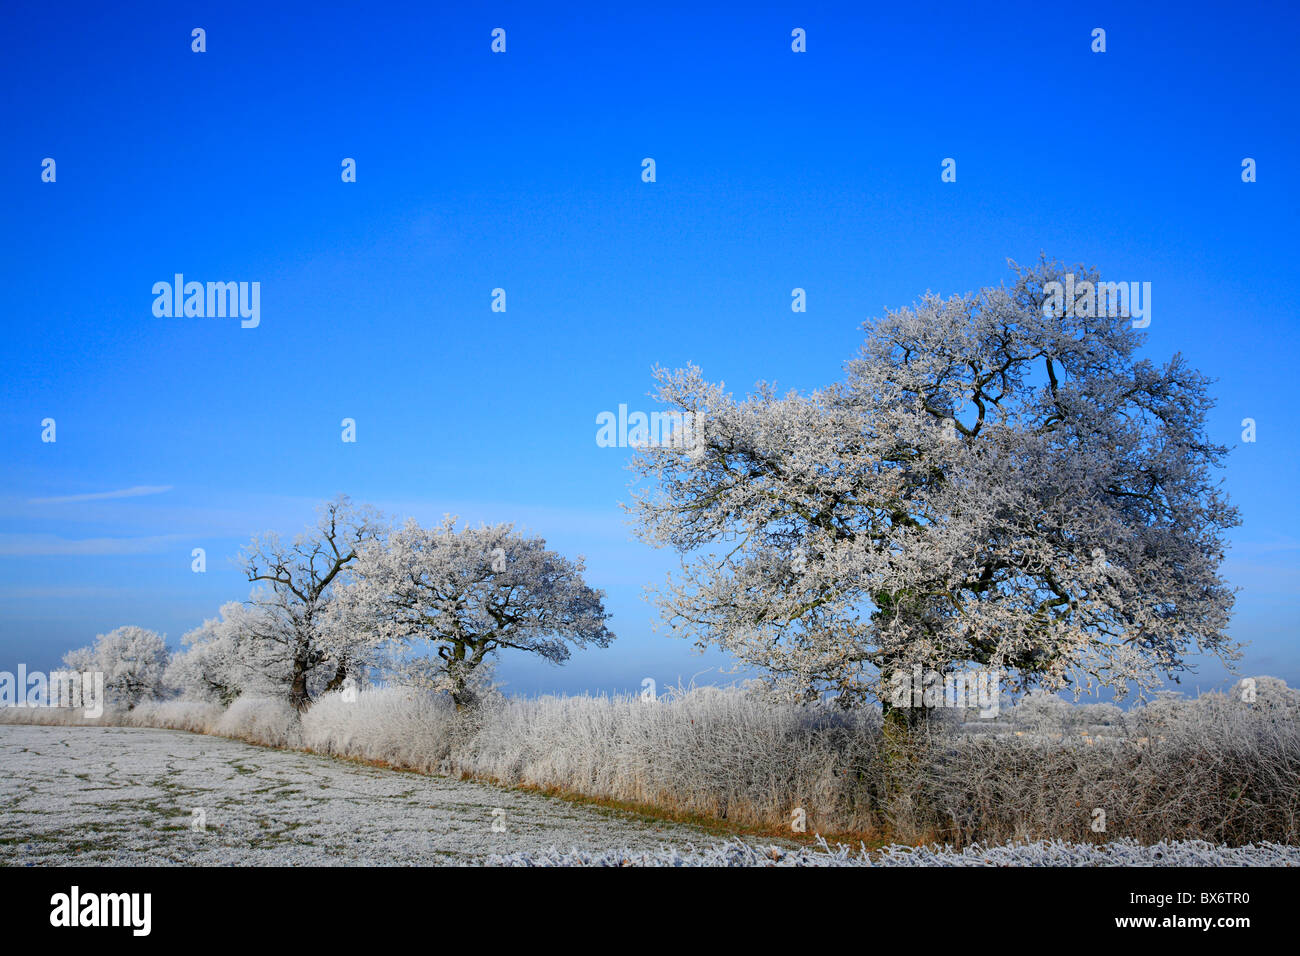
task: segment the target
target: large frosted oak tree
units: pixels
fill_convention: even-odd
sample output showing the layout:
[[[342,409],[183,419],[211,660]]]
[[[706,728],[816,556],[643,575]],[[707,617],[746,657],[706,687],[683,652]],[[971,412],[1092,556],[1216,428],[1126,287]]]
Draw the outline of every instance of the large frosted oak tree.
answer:
[[[310,705],[313,686],[324,671],[324,691],[338,688],[357,666],[349,634],[324,630],[324,612],[338,583],[363,546],[381,540],[387,529],[380,514],[368,506],[357,506],[344,494],[320,506],[316,523],[287,543],[273,532],[254,538],[238,559],[249,581],[256,586],[249,602],[251,613],[241,616],[243,645],[246,652],[271,679],[285,686],[289,701],[299,712]]]
[[[631,510],[643,540],[680,551],[683,568],[657,596],[670,626],[764,671],[771,683],[804,700],[832,693],[846,704],[874,696],[889,705],[884,681],[916,666],[945,673],[972,666],[1000,670],[1012,690],[1034,685],[1149,689],[1161,675],[1175,678],[1197,650],[1229,659],[1237,652],[1224,633],[1234,596],[1219,574],[1225,531],[1239,521],[1212,474],[1227,452],[1205,436],[1209,381],[1177,354],[1160,366],[1136,354],[1144,336],[1128,318],[1054,301],[1048,283],[1065,280],[1062,266],[1044,261],[999,287],[945,299],[932,295],[865,325],[866,342],[841,383],[806,394],[779,394],[767,384],[740,401],[697,369],[656,370],[659,400],[704,422],[702,455],[659,446],[639,448],[632,465],[639,477]],[[1099,278],[1079,267],[1076,282]]]
[[[615,636],[608,630],[602,591],[592,589],[583,581],[584,559],[572,561],[547,548],[544,540],[515,532],[510,524],[458,529],[450,515],[439,527],[425,529],[412,520],[385,540],[362,549],[347,583],[338,589],[330,616],[333,628],[365,639],[374,654],[390,650],[389,659],[405,666],[407,676],[414,672],[411,659],[433,664],[419,671],[434,687],[448,691],[459,708],[473,703],[475,673],[489,658],[506,649],[532,653],[559,664],[569,659],[571,646],[608,646]]]

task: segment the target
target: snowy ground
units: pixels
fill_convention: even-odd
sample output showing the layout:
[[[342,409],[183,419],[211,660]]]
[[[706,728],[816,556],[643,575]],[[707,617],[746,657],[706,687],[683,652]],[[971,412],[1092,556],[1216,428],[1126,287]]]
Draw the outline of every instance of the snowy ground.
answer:
[[[451,779],[383,769],[297,752],[262,748],[223,738],[155,729],[0,725],[0,865],[47,864],[360,865],[469,863],[491,854],[534,854],[554,847],[603,852],[614,848],[651,852],[671,843],[705,845],[717,841],[701,831],[540,796]],[[196,808],[204,811],[206,830],[197,833],[192,827]]]

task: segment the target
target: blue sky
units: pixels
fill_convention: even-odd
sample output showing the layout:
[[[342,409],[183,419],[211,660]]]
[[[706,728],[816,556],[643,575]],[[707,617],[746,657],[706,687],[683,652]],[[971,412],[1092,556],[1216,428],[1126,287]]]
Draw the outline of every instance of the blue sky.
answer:
[[[230,558],[254,531],[300,529],[318,502],[342,491],[401,517],[513,520],[588,561],[590,583],[607,591],[616,645],[579,653],[564,669],[507,657],[500,672],[515,692],[631,689],[649,675],[663,685],[726,663],[650,630],[657,613],[641,597],[676,561],[633,541],[616,504],[628,496],[624,452],[595,445],[595,416],[622,403],[649,410],[650,366],[694,363],[740,392],[762,378],[802,390],[832,382],[861,343],[860,322],[926,292],[961,293],[1004,280],[1007,260],[1051,256],[1097,266],[1107,278],[1152,282],[1153,309],[1146,354],[1161,361],[1177,350],[1218,381],[1211,436],[1236,447],[1223,478],[1243,514],[1226,572],[1242,588],[1232,633],[1251,644],[1240,669],[1300,683],[1295,617],[1300,545],[1293,373],[1300,359],[1294,41],[1300,16],[1285,5],[1091,4],[1001,4],[977,11],[941,4],[745,5],[743,13],[703,11],[698,5],[482,5],[451,12],[429,5],[220,4],[10,5],[0,25],[0,244],[6,303],[0,406],[0,669],[50,666],[63,651],[125,622],[179,635],[248,589]],[[151,287],[179,272],[199,281],[260,281],[261,325],[242,330],[237,319],[155,318]],[[88,500],[36,502],[143,487],[168,491]],[[1224,672],[1211,660],[1186,685],[1219,686]],[[190,572],[191,548],[207,548],[208,573]],[[807,313],[790,312],[791,288],[807,289]],[[507,54],[489,51],[492,28],[507,30]],[[807,30],[808,53],[790,52],[792,28]],[[1242,158],[1258,160],[1258,183],[1241,182]],[[1090,52],[1092,28],[1107,29],[1107,53]],[[1257,419],[1258,441],[1241,444],[1242,418]],[[957,159],[957,183],[940,183],[943,158]],[[207,53],[191,53],[192,28],[207,30]],[[357,420],[356,444],[340,441],[342,418]],[[43,418],[57,420],[57,443],[40,442]],[[342,158],[357,160],[357,183],[341,182]],[[656,159],[657,183],[641,182],[642,158]],[[43,158],[57,160],[57,182],[41,182]],[[506,313],[489,309],[495,287],[507,291]]]

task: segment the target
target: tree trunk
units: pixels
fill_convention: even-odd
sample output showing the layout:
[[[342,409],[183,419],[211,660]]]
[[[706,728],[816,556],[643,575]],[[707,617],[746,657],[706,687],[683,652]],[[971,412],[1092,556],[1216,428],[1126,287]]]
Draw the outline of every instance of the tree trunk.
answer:
[[[455,678],[451,695],[457,711],[462,712],[472,707],[475,703],[477,698],[467,685],[467,677],[459,676]]]
[[[347,663],[340,661],[337,667],[335,675],[331,679],[324,689],[326,693],[332,692],[342,686],[348,675]]]
[[[879,816],[881,829],[887,833],[902,833],[910,839],[909,833],[918,821],[928,818],[918,772],[922,771],[922,756],[926,743],[926,731],[933,708],[921,706],[899,706],[884,702],[879,759],[881,786]]]
[[[882,703],[882,712],[887,730],[895,734],[901,734],[908,735],[925,730],[929,725],[932,713],[935,708],[922,706],[902,706],[892,705],[887,701]]]
[[[300,713],[304,712],[309,706],[311,702],[307,687],[307,669],[304,661],[295,659],[289,699],[292,706]]]
[[[477,697],[468,687],[470,674],[476,661],[467,661],[467,642],[457,640],[448,662],[447,673],[452,683],[451,695],[457,711],[461,712],[473,706]]]

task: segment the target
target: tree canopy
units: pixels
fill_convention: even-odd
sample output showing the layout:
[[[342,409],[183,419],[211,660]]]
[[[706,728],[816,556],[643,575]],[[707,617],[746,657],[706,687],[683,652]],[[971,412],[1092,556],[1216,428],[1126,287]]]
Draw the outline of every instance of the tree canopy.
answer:
[[[1205,437],[1209,380],[1176,355],[1160,366],[1136,354],[1144,338],[1128,318],[1054,307],[1047,284],[1064,278],[1063,266],[1045,261],[1030,269],[1014,265],[1010,283],[944,299],[932,294],[865,324],[866,341],[841,382],[810,393],[779,393],[767,383],[742,400],[704,379],[701,369],[656,370],[659,400],[705,423],[702,455],[656,445],[639,449],[632,463],[640,482],[630,508],[642,540],[680,552],[683,569],[656,595],[671,626],[764,671],[770,683],[805,699],[831,692],[847,703],[882,694],[888,675],[917,665],[942,672],[973,665],[999,670],[1016,687],[1150,688],[1159,674],[1174,678],[1197,650],[1231,659],[1236,650],[1225,634],[1234,594],[1220,576],[1225,531],[1239,521],[1213,474],[1228,450]],[[1076,266],[1078,280],[1099,281],[1095,271]]]

